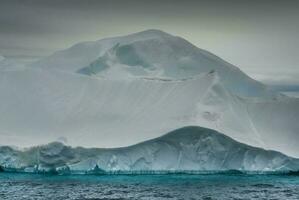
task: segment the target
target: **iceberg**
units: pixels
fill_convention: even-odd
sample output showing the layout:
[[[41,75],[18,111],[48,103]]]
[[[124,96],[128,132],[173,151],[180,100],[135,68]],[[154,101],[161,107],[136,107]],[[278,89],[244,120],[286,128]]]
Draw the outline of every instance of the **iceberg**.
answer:
[[[196,47],[184,39],[158,30],[147,30],[140,33],[88,42],[79,43],[67,49],[56,52],[52,55],[26,66],[23,70],[1,70],[0,77],[0,138],[1,144],[26,147],[48,143],[60,137],[68,138],[68,144],[72,146],[97,147],[122,147],[127,146],[158,137],[172,130],[187,126],[200,126],[216,130],[237,141],[245,144],[265,149],[272,149],[293,157],[299,157],[299,133],[299,100],[295,98],[290,98],[273,91],[268,87],[250,78],[236,67],[209,52]]]
[[[128,172],[132,173],[145,172],[161,172],[165,171],[169,172],[200,171],[225,171],[229,170],[270,172],[271,171],[294,171],[299,170],[299,159],[292,158],[278,152],[261,149],[240,143],[216,131],[200,127],[194,127],[184,127],[170,132],[160,137],[127,147],[117,148],[95,148],[71,147],[59,142],[54,142],[44,145],[29,148],[21,150],[14,149],[10,147],[0,147],[0,165],[4,171],[41,172],[72,173],[113,173]]]

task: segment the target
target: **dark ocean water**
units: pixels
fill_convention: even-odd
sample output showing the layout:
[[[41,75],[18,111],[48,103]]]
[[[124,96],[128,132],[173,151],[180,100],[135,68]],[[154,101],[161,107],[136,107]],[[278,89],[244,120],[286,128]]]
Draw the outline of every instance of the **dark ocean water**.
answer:
[[[208,200],[217,199],[221,200],[232,199],[259,199],[276,200],[299,199],[299,176],[267,175],[238,175],[234,174],[194,175],[101,175],[71,175],[67,176],[7,173],[0,173],[0,200],[25,200],[54,199],[63,200],[72,199],[76,200],[117,199],[201,199]]]

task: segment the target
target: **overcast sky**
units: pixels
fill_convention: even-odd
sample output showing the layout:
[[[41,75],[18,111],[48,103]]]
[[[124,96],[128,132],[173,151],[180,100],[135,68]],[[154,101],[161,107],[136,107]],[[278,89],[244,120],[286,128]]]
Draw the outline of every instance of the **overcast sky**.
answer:
[[[144,0],[47,0],[0,0],[0,54],[12,58],[34,58],[46,56],[57,50],[66,48],[77,42],[83,41],[96,40],[107,37],[123,35],[148,29],[159,29],[183,37],[199,47],[208,50],[240,68],[254,78],[273,84],[299,85],[299,0],[208,0],[204,1],[198,0],[191,1],[183,0],[164,1]]]

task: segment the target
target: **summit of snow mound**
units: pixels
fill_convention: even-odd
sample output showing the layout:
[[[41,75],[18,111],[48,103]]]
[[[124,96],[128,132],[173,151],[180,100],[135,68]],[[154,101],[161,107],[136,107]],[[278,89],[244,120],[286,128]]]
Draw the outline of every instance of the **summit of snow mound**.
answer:
[[[80,147],[74,148],[55,142],[43,146],[30,148],[24,151],[14,150],[7,147],[0,147],[0,165],[4,169],[33,172],[42,171],[76,173],[102,170],[100,172],[127,171],[133,172],[148,171],[214,171],[233,170],[256,171],[293,171],[299,169],[299,160],[287,156],[275,151],[268,151],[250,146],[237,142],[230,138],[214,130],[198,127],[185,127],[173,131],[164,136],[127,147],[110,149],[88,148],[84,148]],[[31,166],[35,166],[34,170]]]
[[[158,29],[148,29],[146,30],[132,34],[129,36],[127,37],[134,37],[138,36],[147,37],[158,37],[156,36],[160,37],[171,36],[171,34],[170,34]]]

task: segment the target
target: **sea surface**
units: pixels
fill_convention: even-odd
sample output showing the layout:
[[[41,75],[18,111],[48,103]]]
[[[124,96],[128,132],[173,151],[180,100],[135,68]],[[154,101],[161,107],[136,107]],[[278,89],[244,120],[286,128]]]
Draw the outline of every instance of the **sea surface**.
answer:
[[[184,174],[160,175],[59,175],[44,175],[32,174],[10,173],[0,173],[0,200],[37,200],[42,199],[53,200],[51,199],[64,200],[72,199],[76,200],[125,199],[136,199],[140,200],[145,199],[197,199],[210,200],[217,199],[221,200],[232,199],[238,200],[242,199],[277,200],[299,199],[299,176],[273,175],[257,175],[235,174],[188,175]]]

